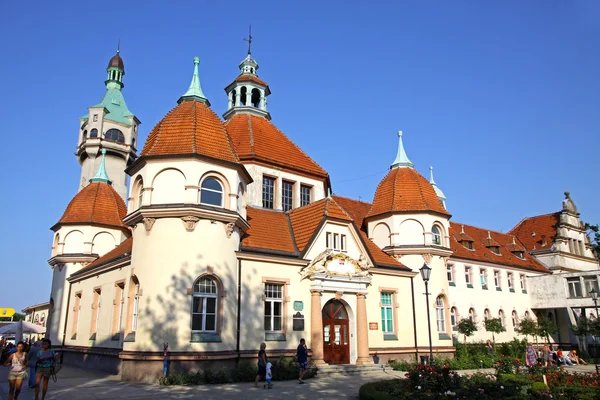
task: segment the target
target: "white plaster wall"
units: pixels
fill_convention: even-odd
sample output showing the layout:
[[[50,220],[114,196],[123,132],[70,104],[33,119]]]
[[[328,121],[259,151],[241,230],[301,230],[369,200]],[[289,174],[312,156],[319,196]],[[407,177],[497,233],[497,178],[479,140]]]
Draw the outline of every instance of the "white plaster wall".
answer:
[[[325,189],[323,181],[321,181],[278,169],[270,168],[255,164],[249,163],[244,164],[253,180],[252,184],[248,185],[247,192],[247,204],[253,206],[262,207],[262,185],[263,175],[265,175],[276,178],[274,192],[274,209],[281,210],[282,208],[281,189],[283,180],[294,182],[293,191],[293,208],[300,207],[300,185],[307,185],[312,187],[311,194],[311,202],[317,201],[326,197]]]
[[[54,301],[54,310],[50,319],[47,325],[47,336],[51,339],[52,343],[57,345],[62,344],[65,320],[67,316],[67,308],[69,284],[66,280],[70,275],[80,270],[84,266],[80,263],[66,263],[61,269],[57,266],[53,267],[52,282],[50,296]],[[70,308],[74,307],[71,303]]]
[[[378,247],[383,248],[391,244],[391,233],[390,229],[387,224],[382,222],[374,225],[373,233],[372,237],[374,242]]]
[[[101,256],[114,248],[127,239],[128,235],[124,232],[118,229],[80,224],[75,224],[71,225],[64,225],[59,228],[55,234],[55,242],[52,248],[52,256],[67,254],[97,254]],[[56,239],[58,233],[58,242]]]
[[[442,233],[442,246],[449,247],[449,220],[445,217],[429,214],[422,213],[406,214],[402,213],[369,219],[367,225],[368,234],[371,239],[375,239],[376,235],[375,229],[378,224],[385,223],[391,230],[391,246],[414,245],[432,245],[432,237],[431,228],[436,224]],[[377,240],[376,244],[380,245],[381,240]]]
[[[328,232],[332,234],[332,242],[333,240],[333,234],[346,235],[346,251],[343,252],[357,261],[362,253],[367,258],[369,258],[359,238],[354,229],[343,223],[336,223],[331,221],[327,221],[318,233],[311,246],[305,255],[305,259],[311,260],[314,258],[326,249],[326,235]]]

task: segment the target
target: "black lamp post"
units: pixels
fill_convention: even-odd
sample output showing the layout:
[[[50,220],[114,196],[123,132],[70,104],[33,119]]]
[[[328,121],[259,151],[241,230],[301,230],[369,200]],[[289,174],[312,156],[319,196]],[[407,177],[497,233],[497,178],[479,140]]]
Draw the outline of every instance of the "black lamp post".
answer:
[[[600,318],[598,314],[598,297],[599,293],[594,289],[596,288],[592,288],[592,289],[589,293],[594,303],[596,314],[596,318]],[[597,360],[598,350],[596,346],[596,336],[594,336],[594,345],[595,343],[594,350],[595,355],[594,359],[595,361]]]
[[[425,289],[427,312],[428,331],[429,337],[429,360],[430,364],[433,364],[432,337],[431,327],[429,299],[428,284],[430,277],[432,268],[430,268],[427,264],[423,264],[422,268],[420,270],[421,275],[423,280],[425,284]]]

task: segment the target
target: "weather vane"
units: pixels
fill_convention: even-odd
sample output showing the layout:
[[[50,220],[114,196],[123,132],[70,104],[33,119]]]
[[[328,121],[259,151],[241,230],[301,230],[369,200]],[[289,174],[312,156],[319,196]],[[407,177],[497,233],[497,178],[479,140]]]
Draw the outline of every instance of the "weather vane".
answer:
[[[249,34],[248,38],[244,38],[243,40],[248,42],[248,55],[251,55],[251,44],[252,40],[251,29],[251,25],[249,25]]]

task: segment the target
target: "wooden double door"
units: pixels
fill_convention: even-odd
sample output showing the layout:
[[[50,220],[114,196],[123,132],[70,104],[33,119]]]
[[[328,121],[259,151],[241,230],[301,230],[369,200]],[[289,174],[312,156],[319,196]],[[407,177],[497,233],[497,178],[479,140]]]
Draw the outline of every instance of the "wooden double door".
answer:
[[[349,340],[350,336],[348,314],[346,309],[342,302],[338,300],[329,300],[322,309],[323,329],[323,333],[324,361],[329,364],[349,364],[350,360],[350,351]]]

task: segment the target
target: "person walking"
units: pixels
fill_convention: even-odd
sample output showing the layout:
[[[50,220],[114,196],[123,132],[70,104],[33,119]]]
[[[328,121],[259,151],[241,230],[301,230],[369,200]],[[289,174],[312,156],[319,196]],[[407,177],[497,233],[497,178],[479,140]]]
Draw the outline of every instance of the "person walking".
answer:
[[[258,382],[262,379],[266,379],[266,368],[268,360],[267,361],[266,349],[266,345],[263,341],[263,343],[261,343],[260,348],[258,355],[258,373],[255,379],[254,387],[258,387]]]
[[[37,353],[42,349],[40,341],[35,341],[32,345],[28,354],[28,361],[27,366],[29,369],[29,387],[34,389],[36,382],[36,375]]]
[[[533,366],[537,364],[537,356],[536,351],[531,342],[529,342],[526,348],[526,356],[525,361],[526,359],[526,365],[529,367]]]
[[[298,377],[299,384],[304,384],[304,378],[308,371],[308,362],[307,347],[304,338],[300,338],[300,343],[297,349],[296,359],[300,370],[299,373],[299,379]]]
[[[35,400],[39,400],[40,383],[43,383],[42,394],[42,400],[44,400],[47,392],[49,377],[53,374],[56,356],[55,352],[51,347],[51,341],[48,339],[42,339],[42,348],[37,353],[37,366],[36,373],[35,396]]]
[[[27,354],[24,350],[24,342],[20,341],[16,347],[16,351],[9,356],[4,366],[10,366],[10,370],[8,378],[9,384],[9,400],[18,400],[21,389],[22,383],[25,377],[27,361]]]

